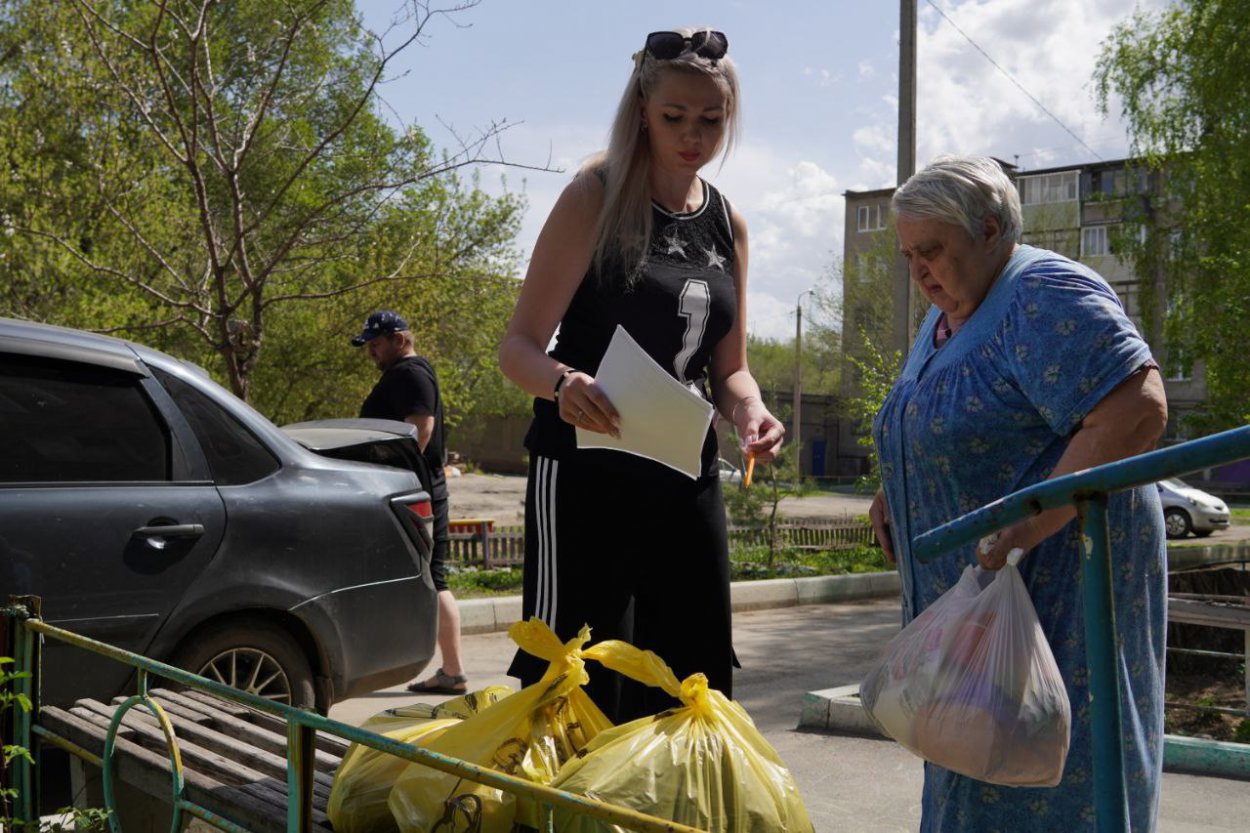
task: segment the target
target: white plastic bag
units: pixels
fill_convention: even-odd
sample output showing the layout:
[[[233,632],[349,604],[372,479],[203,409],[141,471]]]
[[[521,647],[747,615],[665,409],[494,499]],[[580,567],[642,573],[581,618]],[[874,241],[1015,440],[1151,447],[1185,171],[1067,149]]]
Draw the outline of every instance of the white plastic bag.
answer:
[[[968,565],[958,583],[914,619],[887,646],[879,665],[871,671],[860,686],[861,703],[872,720],[883,732],[926,760],[958,773],[992,783],[1011,786],[1055,786],[1061,779],[1070,737],[1070,706],[1064,683],[1016,564],[1020,552],[1014,550],[1003,568],[994,572]]]

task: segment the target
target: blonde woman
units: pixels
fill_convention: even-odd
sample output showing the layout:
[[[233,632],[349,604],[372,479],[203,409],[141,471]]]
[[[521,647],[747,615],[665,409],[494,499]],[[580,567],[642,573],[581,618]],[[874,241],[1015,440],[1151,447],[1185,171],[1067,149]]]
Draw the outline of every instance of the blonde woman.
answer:
[[[702,446],[702,475],[693,480],[653,461],[611,450],[577,449],[574,427],[616,435],[620,418],[594,377],[616,325],[621,325],[660,366],[707,397],[747,441],[743,449],[763,463],[775,457],[785,429],[766,408],[747,365],[745,326],[747,231],[743,219],[698,172],[734,144],[739,122],[739,86],[723,32],[683,29],[651,33],[638,54],[614,121],[607,150],[589,161],[562,192],[536,243],[523,288],[499,354],[503,373],[535,397],[533,422],[525,442],[530,452],[523,614],[540,617],[565,640],[589,623],[595,641],[617,637],[654,651],[681,677],[703,671],[713,687],[733,696],[727,534],[717,469],[716,437],[710,426]],[[616,721],[654,712],[670,705],[665,696],[596,668],[592,672],[590,695]],[[519,653],[509,672],[527,684],[537,681],[547,664]],[[559,325],[559,336],[549,353],[546,349]]]

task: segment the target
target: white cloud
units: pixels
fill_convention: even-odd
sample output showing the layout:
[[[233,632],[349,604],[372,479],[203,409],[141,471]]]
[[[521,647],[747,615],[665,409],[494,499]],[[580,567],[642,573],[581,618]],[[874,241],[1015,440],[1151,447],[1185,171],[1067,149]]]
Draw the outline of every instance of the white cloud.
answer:
[[[921,8],[918,42],[917,130],[917,164],[946,152],[994,155],[1029,169],[1123,155],[1127,146],[1124,130],[1115,112],[1104,118],[1098,111],[1091,80],[1104,38],[1137,7],[1159,8],[1165,0],[1052,0],[1042,8],[1027,0],[999,0],[989,3],[968,0],[942,4],[953,25],[929,5]],[[897,127],[896,101],[884,103],[853,136],[861,158],[861,173],[870,189],[893,185],[895,165],[893,140]],[[978,46],[1018,82],[1019,87],[979,51]],[[1050,111],[1075,137],[1042,110]]]
[[[727,164],[721,182],[728,197],[749,222],[750,247],[749,290],[748,330],[757,336],[782,339],[791,337],[793,301],[800,293],[824,281],[841,253],[844,211],[842,191],[834,176],[812,161],[795,161],[784,153],[759,144],[745,144]]]
[[[801,73],[806,77],[815,79],[819,88],[826,88],[836,86],[841,80],[841,75],[824,68],[818,69],[811,67],[805,67]]]

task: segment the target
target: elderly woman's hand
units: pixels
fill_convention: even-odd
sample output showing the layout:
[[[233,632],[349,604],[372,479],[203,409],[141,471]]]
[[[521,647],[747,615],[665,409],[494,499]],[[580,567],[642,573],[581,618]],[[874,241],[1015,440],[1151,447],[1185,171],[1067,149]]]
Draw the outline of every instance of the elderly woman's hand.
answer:
[[[879,488],[870,506],[869,517],[878,541],[888,562],[894,564],[896,560],[894,551],[889,516],[889,510],[883,490]]]
[[[1045,531],[1039,528],[1039,516],[1033,516],[1025,520],[985,537],[979,542],[976,552],[979,565],[986,570],[999,570],[1006,564],[1008,554],[1014,549],[1021,549],[1026,555],[1046,537]]]

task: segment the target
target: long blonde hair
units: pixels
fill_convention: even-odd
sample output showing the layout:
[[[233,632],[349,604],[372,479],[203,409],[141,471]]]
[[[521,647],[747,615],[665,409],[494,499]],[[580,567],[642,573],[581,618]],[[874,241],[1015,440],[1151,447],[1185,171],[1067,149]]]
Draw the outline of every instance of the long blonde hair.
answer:
[[[607,149],[588,159],[578,175],[594,174],[604,182],[605,196],[596,227],[593,265],[602,283],[612,281],[605,266],[620,267],[625,285],[633,283],[644,264],[652,232],[651,194],[649,177],[650,147],[642,128],[641,104],[647,100],[666,72],[682,72],[702,75],[713,79],[726,97],[725,138],[719,153],[727,155],[736,143],[740,129],[740,97],[736,67],[728,55],[715,60],[702,57],[691,51],[669,60],[656,59],[644,50],[635,55],[635,65],[620,101],[612,125]],[[680,28],[671,30],[687,37],[702,29]]]

